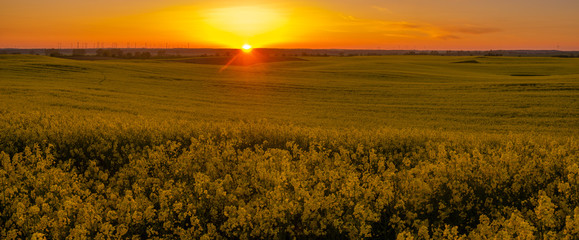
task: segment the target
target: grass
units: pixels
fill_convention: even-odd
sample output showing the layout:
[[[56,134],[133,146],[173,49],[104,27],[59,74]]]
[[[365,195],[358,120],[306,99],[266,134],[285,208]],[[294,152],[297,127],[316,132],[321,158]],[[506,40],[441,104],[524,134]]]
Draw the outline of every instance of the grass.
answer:
[[[129,116],[210,121],[250,121],[266,119],[279,124],[289,123],[306,126],[341,128],[368,128],[382,127],[431,129],[455,131],[504,133],[529,131],[559,135],[576,134],[579,127],[579,106],[577,102],[579,85],[579,61],[575,59],[546,58],[398,56],[385,57],[311,58],[301,62],[283,62],[240,67],[232,66],[219,74],[220,66],[202,65],[154,60],[79,61],[35,56],[1,56],[1,100],[9,111],[21,112],[32,110],[49,112],[74,110],[79,115],[108,112]],[[453,64],[474,59],[480,64]]]

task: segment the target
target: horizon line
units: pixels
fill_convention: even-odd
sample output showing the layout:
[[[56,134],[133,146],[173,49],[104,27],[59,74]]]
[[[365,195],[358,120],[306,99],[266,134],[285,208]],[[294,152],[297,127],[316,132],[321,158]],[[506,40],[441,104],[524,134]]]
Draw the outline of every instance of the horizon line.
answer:
[[[320,50],[353,51],[547,51],[570,52],[574,52],[579,51],[579,49],[570,50],[550,49],[383,49],[361,48],[286,48],[265,47],[261,48],[254,48],[252,49],[282,50]],[[99,48],[89,47],[85,48],[81,47],[64,48],[46,47],[34,47],[30,48],[10,47],[1,47],[0,50],[45,50],[50,49],[63,50],[86,49],[163,49],[167,50],[174,49],[206,50],[240,50],[241,48],[210,47],[179,47],[169,48],[159,47],[155,48],[149,47],[107,47]]]

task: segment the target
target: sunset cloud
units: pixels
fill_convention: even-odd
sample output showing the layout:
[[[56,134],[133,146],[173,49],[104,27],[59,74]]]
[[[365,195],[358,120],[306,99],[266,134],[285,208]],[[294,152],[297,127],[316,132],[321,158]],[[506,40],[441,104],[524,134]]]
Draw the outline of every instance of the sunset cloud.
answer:
[[[393,12],[389,9],[384,7],[376,6],[372,6],[372,8],[380,12],[387,13],[391,13]]]
[[[407,38],[422,39],[445,40],[457,40],[466,38],[469,35],[479,35],[495,33],[502,30],[497,28],[473,25],[447,26],[438,26],[434,24],[422,22],[396,21],[390,21],[358,18],[354,16],[341,13],[338,20],[334,20],[334,28],[324,30],[334,32],[351,33],[352,36],[364,35],[361,33],[374,33],[378,36],[384,37],[383,41],[387,41],[392,38]]]
[[[500,32],[502,30],[498,28],[487,27],[475,26],[469,25],[467,26],[451,28],[450,27],[450,31],[457,32],[457,33],[474,34],[484,34]]]
[[[358,18],[351,15],[340,14],[340,18],[344,21],[339,25],[335,25],[342,32],[350,32],[354,35],[364,32],[375,33],[387,38],[386,41],[390,38],[411,38],[420,39],[447,40],[456,40],[465,39],[472,35],[480,35],[497,33],[503,31],[499,28],[476,25],[466,24],[454,26],[440,25],[424,22],[396,21],[390,21]]]
[[[436,38],[443,40],[452,40],[461,39],[461,37],[454,35],[453,35],[447,34],[449,35],[444,35],[436,36]]]

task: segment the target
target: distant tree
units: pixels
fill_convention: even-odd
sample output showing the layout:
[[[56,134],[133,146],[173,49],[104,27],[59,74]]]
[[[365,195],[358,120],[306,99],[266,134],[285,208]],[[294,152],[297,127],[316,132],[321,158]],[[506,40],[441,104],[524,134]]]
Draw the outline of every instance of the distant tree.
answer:
[[[62,55],[58,49],[46,49],[45,51],[45,55],[53,57],[63,56]]]
[[[120,49],[110,49],[110,56],[113,57],[123,57],[123,51]]]
[[[102,57],[106,57],[110,56],[110,52],[108,50],[102,49],[97,49],[96,51],[96,55]]]
[[[492,50],[488,51],[485,55],[486,56],[503,56],[503,54],[496,52]]]
[[[86,53],[85,49],[73,49],[72,54],[72,56],[85,56],[86,54]]]

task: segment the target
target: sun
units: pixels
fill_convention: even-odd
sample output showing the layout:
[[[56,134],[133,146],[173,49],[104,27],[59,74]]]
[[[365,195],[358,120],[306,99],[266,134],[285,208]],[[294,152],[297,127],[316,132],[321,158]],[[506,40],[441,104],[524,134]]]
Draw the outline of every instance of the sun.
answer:
[[[242,51],[247,52],[245,53],[250,52],[251,52],[252,48],[252,46],[248,44],[244,44],[242,47]]]

